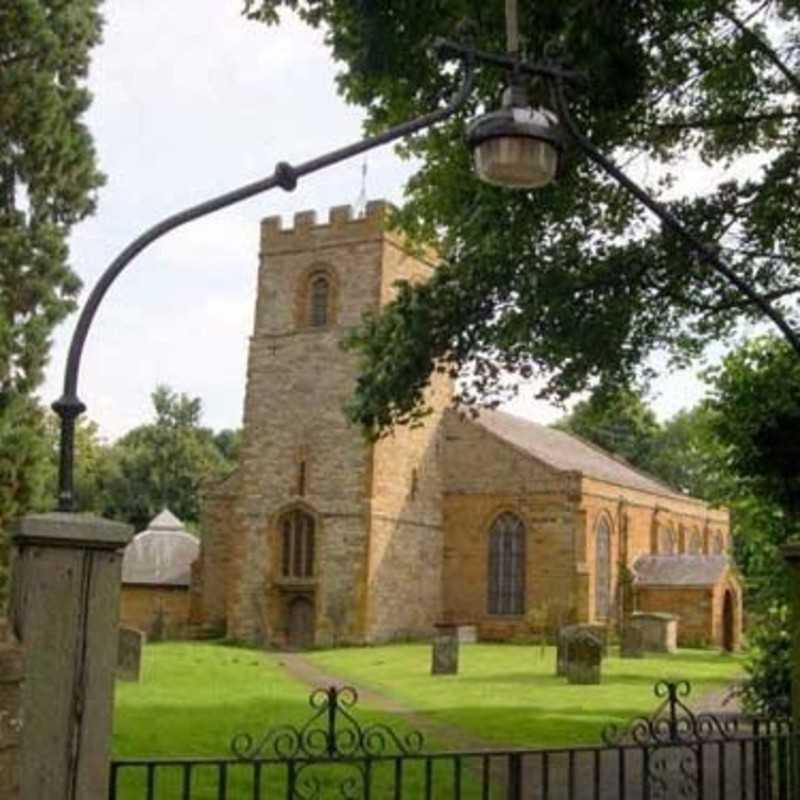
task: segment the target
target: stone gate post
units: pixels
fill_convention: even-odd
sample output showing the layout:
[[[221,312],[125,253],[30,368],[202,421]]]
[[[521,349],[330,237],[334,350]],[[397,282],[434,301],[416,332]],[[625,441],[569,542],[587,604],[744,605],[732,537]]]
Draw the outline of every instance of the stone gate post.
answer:
[[[25,680],[22,691],[22,721],[20,761],[21,800],[52,798],[68,800],[100,800],[107,797],[121,571],[122,550],[132,536],[130,526],[75,512],[25,516],[13,531],[10,620],[23,648]]]
[[[800,794],[800,737],[800,691],[800,542],[783,545],[782,552],[789,566],[791,579],[790,616],[790,630],[792,646],[791,659],[791,703],[794,738],[794,749],[796,756],[792,761],[794,765],[793,774],[793,789],[792,798]]]

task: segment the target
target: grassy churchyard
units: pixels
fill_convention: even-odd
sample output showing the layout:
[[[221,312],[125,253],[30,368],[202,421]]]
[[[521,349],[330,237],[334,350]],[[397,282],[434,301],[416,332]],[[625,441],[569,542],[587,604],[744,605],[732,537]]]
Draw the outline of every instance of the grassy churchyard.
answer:
[[[740,659],[710,651],[691,650],[639,660],[623,660],[613,655],[603,661],[603,683],[598,686],[572,686],[554,675],[554,649],[529,646],[483,644],[463,645],[458,676],[430,676],[430,644],[404,644],[380,647],[348,648],[307,653],[304,657],[322,672],[394,699],[423,718],[458,729],[495,745],[543,746],[597,743],[603,725],[652,711],[657,702],[651,691],[656,680],[671,677],[691,680],[694,699],[727,686],[740,673]],[[214,644],[192,643],[168,643],[145,646],[141,683],[117,683],[113,749],[116,756],[226,755],[232,735],[244,731],[256,734],[278,724],[300,724],[309,717],[308,686],[287,674],[281,664],[283,655]],[[362,719],[403,725],[396,714],[372,709],[362,702],[357,710]],[[436,747],[448,747],[448,741],[435,741]]]
[[[654,710],[653,683],[660,678],[677,677],[691,680],[697,697],[726,687],[740,672],[740,660],[709,651],[690,651],[639,660],[622,660],[614,655],[603,661],[603,683],[598,686],[571,686],[554,674],[555,649],[513,645],[472,644],[461,647],[460,672],[455,676],[430,676],[431,645],[413,644],[317,651],[300,655],[271,653],[211,643],[162,643],[144,647],[141,683],[117,683],[113,747],[115,758],[227,757],[233,735],[245,732],[257,739],[271,728],[283,725],[301,726],[313,713],[308,703],[310,686],[290,670],[292,660],[304,666],[306,675],[353,684],[368,695],[353,712],[363,727],[384,722],[401,736],[420,728],[425,736],[423,752],[523,745],[530,748],[598,742],[603,725]],[[285,797],[287,774],[284,763],[256,773],[248,763],[227,766],[228,797],[251,796],[257,780],[265,797]],[[465,758],[461,776],[456,778],[451,760],[433,762],[433,778],[439,796],[454,796],[454,780],[458,780],[464,800],[483,798],[479,768]],[[182,765],[159,767],[154,775],[153,798],[185,796]],[[134,767],[121,771],[116,795],[119,800],[136,800],[149,795],[146,767]],[[219,766],[211,764],[192,768],[191,797],[197,800],[218,798]],[[393,796],[396,778],[394,761],[372,763],[371,782],[376,797]],[[322,767],[304,777],[319,780],[321,788],[338,796],[340,781],[353,778],[351,766]],[[425,763],[413,760],[403,765],[404,797],[424,797]],[[490,798],[501,798],[501,783],[493,782]]]

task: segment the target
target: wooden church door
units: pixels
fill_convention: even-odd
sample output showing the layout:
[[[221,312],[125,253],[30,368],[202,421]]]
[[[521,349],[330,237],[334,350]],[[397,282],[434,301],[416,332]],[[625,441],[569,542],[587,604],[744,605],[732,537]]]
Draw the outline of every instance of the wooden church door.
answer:
[[[287,645],[293,649],[305,649],[313,646],[314,634],[314,614],[313,605],[310,599],[300,596],[290,601],[288,613]]]

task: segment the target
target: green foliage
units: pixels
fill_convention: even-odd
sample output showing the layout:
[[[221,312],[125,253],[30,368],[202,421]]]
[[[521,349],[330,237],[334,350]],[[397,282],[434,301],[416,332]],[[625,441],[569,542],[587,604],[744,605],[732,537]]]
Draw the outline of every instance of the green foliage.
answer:
[[[727,466],[721,462],[721,444],[711,431],[709,410],[705,404],[680,412],[664,423],[659,423],[641,391],[625,387],[611,390],[601,387],[591,393],[588,399],[577,403],[571,412],[556,423],[555,427],[574,433],[625,460],[634,466],[653,475],[677,490],[712,501],[727,501]]]
[[[646,469],[652,458],[656,440],[660,432],[660,426],[654,414],[639,392],[627,388],[616,391],[597,391],[592,393],[589,398],[576,404],[570,414],[556,423],[555,427],[571,432],[593,442],[602,448],[625,459],[635,466]]]
[[[480,184],[473,176],[463,140],[464,122],[480,109],[496,106],[504,75],[482,68],[473,99],[460,117],[403,143],[403,153],[419,157],[422,167],[408,185],[408,202],[395,219],[414,239],[436,242],[445,261],[426,285],[405,286],[380,316],[369,317],[350,342],[361,357],[363,373],[348,412],[372,434],[418,417],[424,407],[424,391],[433,369],[471,370],[456,399],[468,405],[502,399],[520,375],[542,377],[541,395],[560,400],[597,383],[627,386],[645,371],[643,365],[654,350],[665,350],[681,365],[695,358],[710,341],[718,341],[756,312],[737,292],[697,262],[672,235],[649,223],[636,203],[592,165],[569,151],[565,173],[556,185],[538,191],[512,192]],[[649,189],[673,188],[672,209],[704,240],[718,243],[734,271],[798,320],[790,300],[797,290],[800,140],[796,124],[800,15],[797,3],[705,0],[565,2],[546,4],[521,0],[520,23],[525,53],[534,59],[552,55],[589,76],[568,98],[575,118],[600,149],[628,162],[638,158],[659,164]],[[476,44],[487,51],[504,48],[502,0],[375,0],[244,0],[248,16],[274,25],[281,9],[293,8],[312,26],[325,26],[326,40],[341,68],[338,87],[347,100],[367,109],[367,128],[377,130],[430,109],[456,86],[459,77],[439,64],[429,48],[433,36],[455,36],[462,21],[472,21]],[[727,176],[721,181],[707,180],[700,196],[675,193],[690,149]],[[758,156],[766,168],[751,178],[731,177],[723,167],[746,156]],[[534,83],[530,88],[534,103],[550,104],[547,87]]]
[[[748,679],[744,687],[743,696],[746,706],[754,712],[774,717],[787,717],[790,713],[791,661],[791,638],[789,634],[789,613],[787,605],[774,605],[762,619],[761,623],[753,628],[749,635],[750,648],[745,666],[748,674]]]
[[[91,99],[85,85],[91,49],[101,40],[100,0],[5,0],[0,13],[0,236],[0,446],[3,488],[0,492],[0,572],[3,564],[7,521],[41,505],[40,495],[47,469],[47,452],[41,412],[32,402],[32,393],[41,382],[53,328],[73,309],[80,282],[69,266],[67,241],[72,226],[93,212],[96,191],[103,181],[96,168],[94,148],[83,118]]]
[[[800,358],[787,344],[772,337],[763,337],[751,341],[726,357],[719,368],[708,373],[712,387],[711,405],[715,412],[714,431],[728,446],[728,459],[731,470],[749,484],[759,494],[773,500],[795,518],[800,512]]]
[[[153,517],[166,506],[185,523],[197,523],[199,519],[201,486],[206,481],[221,477],[234,467],[218,448],[213,432],[200,426],[201,400],[173,392],[167,386],[158,386],[152,395],[155,414],[155,422],[134,428],[110,447],[104,457],[102,471],[98,476],[100,503],[103,514],[132,523],[137,530],[142,530]],[[232,453],[231,437],[226,436],[221,439],[228,444],[228,453]]]
[[[745,698],[752,707],[764,710],[788,708],[789,687],[787,607],[790,589],[790,575],[780,551],[781,545],[800,534],[800,469],[796,460],[800,452],[800,365],[797,356],[784,342],[773,337],[753,339],[727,356],[719,367],[708,373],[711,389],[708,402],[712,431],[721,443],[729,480],[727,488],[737,525],[735,541],[737,562],[745,575],[750,608],[757,620],[749,632],[752,648],[747,664],[748,677]]]

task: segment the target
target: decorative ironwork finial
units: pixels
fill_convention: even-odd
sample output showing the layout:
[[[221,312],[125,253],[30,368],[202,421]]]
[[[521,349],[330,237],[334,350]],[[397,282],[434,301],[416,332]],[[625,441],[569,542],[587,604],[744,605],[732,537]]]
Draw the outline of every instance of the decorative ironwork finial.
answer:
[[[344,758],[419,754],[425,737],[417,730],[401,735],[387,725],[378,723],[363,726],[351,711],[358,703],[358,694],[354,687],[331,687],[315,689],[309,696],[309,704],[313,710],[311,717],[301,726],[284,725],[270,729],[258,739],[247,733],[237,734],[231,742],[231,751],[238,759],[251,761],[261,758],[333,760]]]

